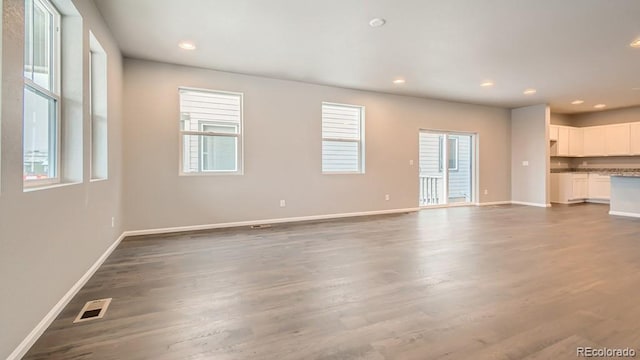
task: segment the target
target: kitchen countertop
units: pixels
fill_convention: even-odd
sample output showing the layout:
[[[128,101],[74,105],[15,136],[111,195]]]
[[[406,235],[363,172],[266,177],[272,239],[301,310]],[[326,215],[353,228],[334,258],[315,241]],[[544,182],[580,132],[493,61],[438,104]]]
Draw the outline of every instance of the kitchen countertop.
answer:
[[[615,176],[626,177],[640,177],[640,169],[636,168],[568,168],[564,169],[551,169],[551,173],[595,173],[601,175]]]

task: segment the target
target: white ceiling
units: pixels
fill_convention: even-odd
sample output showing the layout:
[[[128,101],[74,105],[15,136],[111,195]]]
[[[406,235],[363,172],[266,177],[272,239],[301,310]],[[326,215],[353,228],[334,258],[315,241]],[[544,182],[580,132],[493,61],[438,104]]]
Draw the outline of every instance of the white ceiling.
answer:
[[[515,107],[548,102],[554,111],[567,113],[593,111],[593,104],[604,103],[610,108],[640,105],[640,82],[640,49],[630,48],[629,43],[640,36],[640,0],[296,0],[95,0],[114,34],[125,56],[200,67],[345,87],[508,107]],[[193,40],[198,49],[190,52],[176,47],[180,40]],[[375,16],[388,20],[382,28],[372,28],[367,24]],[[492,88],[483,88],[478,85],[487,79],[496,83]],[[539,92],[531,96],[522,95],[525,88],[535,88]],[[394,85],[391,80],[400,77],[407,79],[405,85]],[[584,105],[570,105],[573,99],[584,99]]]

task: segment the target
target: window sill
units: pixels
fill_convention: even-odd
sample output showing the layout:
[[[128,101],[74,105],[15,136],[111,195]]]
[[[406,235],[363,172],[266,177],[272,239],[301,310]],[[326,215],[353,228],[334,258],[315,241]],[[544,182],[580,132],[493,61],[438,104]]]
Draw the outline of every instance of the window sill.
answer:
[[[214,177],[219,176],[240,176],[245,174],[242,172],[202,172],[186,173],[180,172],[179,175],[181,177],[206,177],[210,176]]]
[[[365,175],[365,172],[322,172],[322,175]]]
[[[95,179],[90,179],[90,183],[94,183],[103,182],[108,180],[108,178],[97,178]]]
[[[45,185],[37,186],[24,187],[23,190],[24,193],[30,192],[34,192],[42,190],[46,190],[65,187],[71,186],[78,185],[82,184],[82,182],[67,182],[63,183],[49,184]]]

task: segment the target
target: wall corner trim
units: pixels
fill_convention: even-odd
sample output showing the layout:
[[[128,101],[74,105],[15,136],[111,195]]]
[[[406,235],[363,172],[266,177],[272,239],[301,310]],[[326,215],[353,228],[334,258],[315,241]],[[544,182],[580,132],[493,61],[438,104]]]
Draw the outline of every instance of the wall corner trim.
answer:
[[[527,202],[515,201],[511,201],[512,204],[517,205],[522,205],[529,206],[547,208],[549,208],[553,205],[549,204],[537,203]]]
[[[120,235],[106,250],[85,273],[58,302],[23,340],[8,357],[7,360],[18,360],[22,358],[62,311],[66,306],[87,282],[126,236],[126,232]]]
[[[636,218],[640,218],[640,213],[623,212],[617,211],[609,211],[609,215],[616,216],[627,217]]]
[[[508,205],[512,204],[512,201],[508,200],[507,201],[503,201],[487,202],[476,203],[475,205],[479,207],[488,206]]]
[[[384,210],[360,212],[317,215],[283,218],[256,220],[236,222],[197,225],[162,228],[127,231],[124,232],[125,237],[171,233],[193,231],[239,227],[244,227],[256,225],[261,225],[285,223],[291,223],[308,221],[336,219],[341,218],[367,216],[381,215],[401,213],[417,212],[421,209],[416,207],[414,208],[408,208]]]

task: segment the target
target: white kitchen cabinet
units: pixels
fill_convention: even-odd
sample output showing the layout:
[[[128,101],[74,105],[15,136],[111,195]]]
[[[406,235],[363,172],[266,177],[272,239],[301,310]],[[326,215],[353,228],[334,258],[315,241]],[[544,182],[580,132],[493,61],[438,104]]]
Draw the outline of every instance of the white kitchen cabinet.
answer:
[[[588,188],[588,199],[597,200],[610,200],[610,176],[597,174],[595,173],[590,173],[588,176],[589,183]]]
[[[550,201],[554,203],[570,204],[584,201],[588,195],[588,174],[562,173],[555,173],[551,174],[550,183]]]
[[[599,126],[593,127],[587,127],[583,129],[584,133],[584,147],[583,156],[606,156],[606,149],[605,144],[606,138],[605,131],[605,127]]]
[[[593,201],[597,202],[608,201],[610,198],[610,177],[605,175],[581,173],[552,173],[550,177],[550,201],[553,203],[572,204],[587,201]]]
[[[621,155],[630,155],[630,124],[617,124],[615,125],[609,125],[605,126],[605,132],[606,138],[605,142],[606,148],[606,155],[610,156]]]
[[[588,198],[589,196],[588,178],[588,174],[572,174],[572,197],[568,200],[583,200]]]
[[[555,155],[560,156],[569,156],[569,128],[562,126],[558,128],[558,139],[556,145],[557,150]]]
[[[633,155],[640,155],[640,123],[634,123],[630,124],[630,154]]]
[[[572,157],[578,157],[583,156],[583,148],[584,144],[583,133],[583,128],[575,128],[571,127],[568,128],[569,134],[569,148],[568,155]]]
[[[552,125],[550,125],[549,130],[549,135],[550,141],[557,141],[559,136],[558,131],[559,130],[558,126]]]

